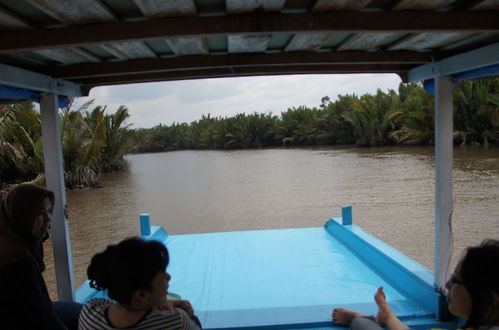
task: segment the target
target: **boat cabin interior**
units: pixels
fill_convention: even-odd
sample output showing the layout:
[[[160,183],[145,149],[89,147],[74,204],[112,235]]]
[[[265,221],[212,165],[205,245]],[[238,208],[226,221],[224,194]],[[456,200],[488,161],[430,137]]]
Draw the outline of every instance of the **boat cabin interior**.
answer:
[[[435,94],[435,267],[432,273],[349,222],[348,212],[327,222],[324,228],[292,229],[269,231],[181,235],[168,235],[164,229],[153,227],[144,237],[161,240],[186,263],[172,263],[174,279],[171,286],[184,296],[190,297],[208,328],[331,328],[329,307],[340,303],[369,313],[375,285],[384,285],[396,312],[415,328],[444,327],[449,323],[438,323],[443,315],[440,302],[450,255],[452,208],[452,87],[461,80],[499,75],[499,0],[193,0],[171,1],[139,0],[0,0],[0,100],[4,103],[30,99],[40,102],[46,184],[57,195],[52,233],[59,299],[83,301],[96,293],[82,288],[75,294],[68,227],[63,211],[65,194],[58,108],[64,106],[70,98],[89,95],[92,88],[99,86],[176,80],[228,77],[304,74],[395,73],[405,82],[424,82],[425,88]],[[261,267],[271,269],[275,276],[270,279],[257,272]],[[213,246],[224,252],[215,257],[206,246]],[[261,309],[254,306],[257,300],[266,302]],[[239,269],[234,274],[228,265]],[[401,283],[413,289],[402,289]]]

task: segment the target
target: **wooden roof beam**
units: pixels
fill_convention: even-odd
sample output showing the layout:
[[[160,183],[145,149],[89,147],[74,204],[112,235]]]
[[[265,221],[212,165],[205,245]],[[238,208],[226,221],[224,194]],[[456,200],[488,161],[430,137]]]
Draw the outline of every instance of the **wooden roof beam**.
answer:
[[[404,64],[421,65],[432,61],[432,53],[425,53],[405,51],[375,52],[343,51],[345,52],[317,53],[295,52],[276,54],[235,54],[224,56],[212,56],[202,55],[155,59],[139,59],[119,62],[99,63],[86,63],[46,68],[39,66],[37,71],[48,73],[55,77],[66,79],[72,79],[111,76],[158,72],[175,72],[189,70],[231,68],[254,66],[265,66],[272,67],[286,65],[292,65],[304,67],[305,63],[309,65],[325,65],[346,64],[371,65],[378,64],[393,65]]]
[[[156,72],[131,74],[115,76],[95,77],[76,79],[74,81],[90,88],[97,86],[122,84],[161,81],[210,78],[264,75],[314,74],[360,73],[392,73],[403,74],[413,67],[413,65],[403,64],[396,65],[376,64],[371,64],[365,65],[359,64],[349,65],[295,65],[238,67],[224,68],[217,68],[168,72]]]
[[[0,53],[60,47],[78,46],[99,43],[195,36],[251,34],[269,33],[344,32],[444,32],[499,33],[499,22],[496,12],[454,12],[450,13],[417,11],[400,11],[395,12],[318,12],[302,14],[283,14],[267,13],[232,15],[212,17],[193,17],[169,18],[136,22],[120,22],[79,25],[61,28],[6,31],[0,32]]]

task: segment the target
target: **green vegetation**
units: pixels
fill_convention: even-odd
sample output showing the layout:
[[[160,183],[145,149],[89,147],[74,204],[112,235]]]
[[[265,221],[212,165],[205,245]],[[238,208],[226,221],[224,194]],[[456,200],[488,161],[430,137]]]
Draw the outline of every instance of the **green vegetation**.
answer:
[[[105,107],[97,106],[90,111],[86,111],[93,105],[93,99],[75,110],[71,105],[61,110],[60,117],[66,186],[70,189],[87,186],[97,186],[99,173],[122,169],[125,164],[123,157],[131,148],[131,136],[133,132],[125,122],[129,116],[128,109],[121,105],[114,114],[105,114]],[[40,114],[35,110],[32,102],[24,102],[18,104],[0,105],[0,187],[21,182],[43,182],[43,157]]]
[[[209,115],[191,123],[175,123],[170,126],[160,124],[152,128],[132,130],[126,121],[130,116],[126,107],[121,106],[111,115],[105,114],[106,107],[97,106],[89,110],[94,101],[87,102],[77,109],[73,109],[71,105],[63,109],[60,115],[66,186],[70,188],[96,185],[100,173],[118,170],[125,166],[124,155],[128,152],[155,152],[187,149],[252,148],[277,146],[353,144],[359,146],[375,146],[405,144],[430,145],[434,143],[434,99],[418,84],[400,84],[398,91],[390,90],[386,93],[380,90],[374,95],[339,95],[335,101],[323,96],[319,108],[294,107],[282,112],[280,116],[256,113],[214,118]],[[0,105],[0,189],[4,185],[28,181],[43,182],[43,160],[40,116],[30,101],[11,105]],[[481,80],[465,81],[454,89],[454,138],[456,144],[499,144],[499,78]]]
[[[375,146],[407,144],[430,145],[434,143],[434,97],[427,93],[420,84],[400,84],[398,92],[390,90],[386,93],[378,89],[377,94],[354,95],[339,95],[336,101],[331,101],[329,97],[324,97],[319,108],[293,107],[282,113],[280,117],[270,114],[238,114],[232,117],[220,117],[214,118],[208,115],[190,124],[159,125],[149,129],[136,129],[134,136],[134,152],[151,152],[187,149],[247,148],[276,146],[354,144],[358,146]],[[454,112],[455,144],[499,144],[499,78],[481,80],[465,81],[456,87],[454,93]]]

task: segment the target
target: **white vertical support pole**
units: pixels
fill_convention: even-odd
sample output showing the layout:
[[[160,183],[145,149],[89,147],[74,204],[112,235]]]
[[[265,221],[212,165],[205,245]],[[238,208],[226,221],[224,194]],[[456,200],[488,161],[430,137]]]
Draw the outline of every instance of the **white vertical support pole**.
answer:
[[[438,290],[445,286],[446,276],[450,260],[451,248],[451,224],[453,208],[452,186],[453,158],[453,89],[451,77],[447,76],[435,77],[435,169],[436,167],[435,189],[435,285]]]
[[[66,219],[64,213],[64,207],[66,203],[63,160],[61,137],[61,130],[58,115],[58,99],[57,94],[42,94],[40,104],[41,114],[43,149],[45,173],[47,188],[53,191],[55,195],[55,205],[54,205],[51,235],[52,239],[56,278],[59,300],[66,301],[74,301],[73,288],[73,273],[69,233]]]

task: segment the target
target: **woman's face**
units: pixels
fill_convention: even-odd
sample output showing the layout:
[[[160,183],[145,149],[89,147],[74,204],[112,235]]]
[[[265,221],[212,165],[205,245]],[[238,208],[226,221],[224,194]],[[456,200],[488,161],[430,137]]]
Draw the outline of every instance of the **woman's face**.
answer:
[[[149,304],[151,308],[156,308],[162,305],[166,300],[166,296],[168,292],[169,282],[171,276],[165,271],[158,273],[154,278],[152,282],[152,286],[149,299]]]
[[[467,317],[470,315],[472,300],[470,295],[468,291],[462,281],[461,274],[461,261],[456,267],[454,272],[451,277],[446,284],[446,288],[449,290],[448,299],[448,308],[451,313],[456,316],[463,317]]]
[[[46,235],[50,229],[50,223],[52,219],[52,213],[53,207],[51,202],[49,198],[46,196],[36,208],[35,213],[35,217],[33,222],[32,231],[32,237],[36,238],[40,238]]]

